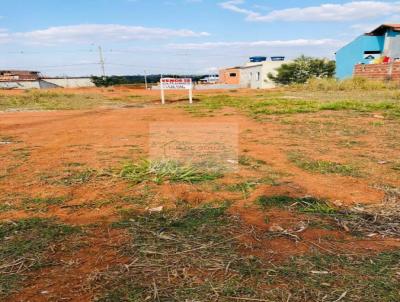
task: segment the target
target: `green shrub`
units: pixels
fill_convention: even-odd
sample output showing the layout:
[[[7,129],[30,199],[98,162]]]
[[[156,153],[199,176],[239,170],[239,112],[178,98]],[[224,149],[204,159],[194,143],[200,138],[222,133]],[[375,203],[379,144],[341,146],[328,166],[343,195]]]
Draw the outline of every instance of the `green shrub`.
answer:
[[[302,56],[294,60],[295,61],[291,63],[281,65],[277,70],[277,75],[269,74],[269,78],[273,81],[278,84],[287,85],[295,83],[299,84],[306,83],[309,79],[316,78],[332,78],[335,73],[336,66],[335,62],[323,59]]]

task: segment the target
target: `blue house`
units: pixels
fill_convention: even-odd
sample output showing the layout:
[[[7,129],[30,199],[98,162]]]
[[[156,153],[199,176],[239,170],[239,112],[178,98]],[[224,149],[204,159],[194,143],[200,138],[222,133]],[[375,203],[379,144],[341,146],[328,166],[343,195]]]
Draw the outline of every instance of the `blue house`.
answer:
[[[336,52],[336,62],[337,66],[336,73],[337,78],[342,79],[352,77],[355,64],[369,64],[378,57],[386,56],[394,60],[400,60],[400,24],[384,24],[371,32],[360,36]]]

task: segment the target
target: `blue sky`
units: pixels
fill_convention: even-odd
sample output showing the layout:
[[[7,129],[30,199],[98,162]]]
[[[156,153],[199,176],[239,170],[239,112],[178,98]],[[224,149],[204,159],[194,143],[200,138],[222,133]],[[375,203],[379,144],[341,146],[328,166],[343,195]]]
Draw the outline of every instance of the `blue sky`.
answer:
[[[383,23],[400,23],[400,1],[381,1],[255,0],[37,0],[0,0],[0,68],[37,69],[48,75],[87,75],[100,73],[98,50],[100,44],[104,51],[107,74],[126,74],[151,73],[211,73],[222,67],[243,64],[250,55],[263,55],[267,56],[282,55],[293,58],[301,54],[332,58],[336,50],[359,35]]]

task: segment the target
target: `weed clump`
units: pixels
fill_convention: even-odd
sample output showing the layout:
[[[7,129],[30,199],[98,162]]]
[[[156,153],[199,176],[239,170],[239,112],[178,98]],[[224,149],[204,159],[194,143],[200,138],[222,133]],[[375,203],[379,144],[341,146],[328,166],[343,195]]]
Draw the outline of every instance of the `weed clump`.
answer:
[[[289,153],[289,159],[298,167],[304,170],[317,173],[324,174],[336,174],[344,176],[360,177],[361,175],[360,171],[355,167],[351,165],[328,161],[320,160],[314,160],[306,157],[301,154],[296,152],[291,152],[293,153]]]
[[[150,181],[159,184],[163,183],[167,181],[172,182],[178,182],[195,183],[214,180],[223,176],[219,171],[206,171],[197,166],[185,164],[175,161],[170,160],[162,161],[156,161],[144,160],[138,163],[127,163],[122,169],[120,173],[121,177],[136,184]]]
[[[297,198],[283,195],[273,196],[263,196],[265,195],[259,197],[255,202],[265,209],[274,207],[283,208],[292,208],[304,213],[325,214],[334,214],[338,211],[334,208],[325,201],[311,197]]]

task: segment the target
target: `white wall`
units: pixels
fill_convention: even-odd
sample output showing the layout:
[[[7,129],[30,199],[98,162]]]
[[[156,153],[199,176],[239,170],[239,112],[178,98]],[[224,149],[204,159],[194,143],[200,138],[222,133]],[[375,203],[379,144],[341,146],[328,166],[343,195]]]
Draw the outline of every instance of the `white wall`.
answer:
[[[263,72],[263,68],[262,64],[257,64],[259,65],[252,65],[246,66],[241,69],[241,86],[245,88],[257,89],[261,89],[262,88]]]
[[[277,70],[281,65],[291,63],[291,61],[268,61],[263,63],[263,77],[264,75],[262,86],[263,89],[272,88],[276,87],[276,85],[273,81],[268,78],[268,74],[272,74],[275,75],[277,74]]]
[[[0,89],[40,89],[40,82],[38,81],[12,81],[8,82],[0,82]]]
[[[43,79],[47,82],[52,83],[58,86],[66,88],[72,88],[89,87],[93,87],[95,86],[91,80],[91,78],[45,78]]]
[[[269,79],[268,74],[276,75],[277,73],[276,69],[280,67],[283,64],[291,63],[291,61],[267,61],[259,63],[247,63],[241,70],[241,84],[244,88],[259,89],[267,89],[276,87],[275,83]]]
[[[392,58],[400,58],[400,35],[393,37],[386,37],[385,43],[385,47],[384,54]]]

